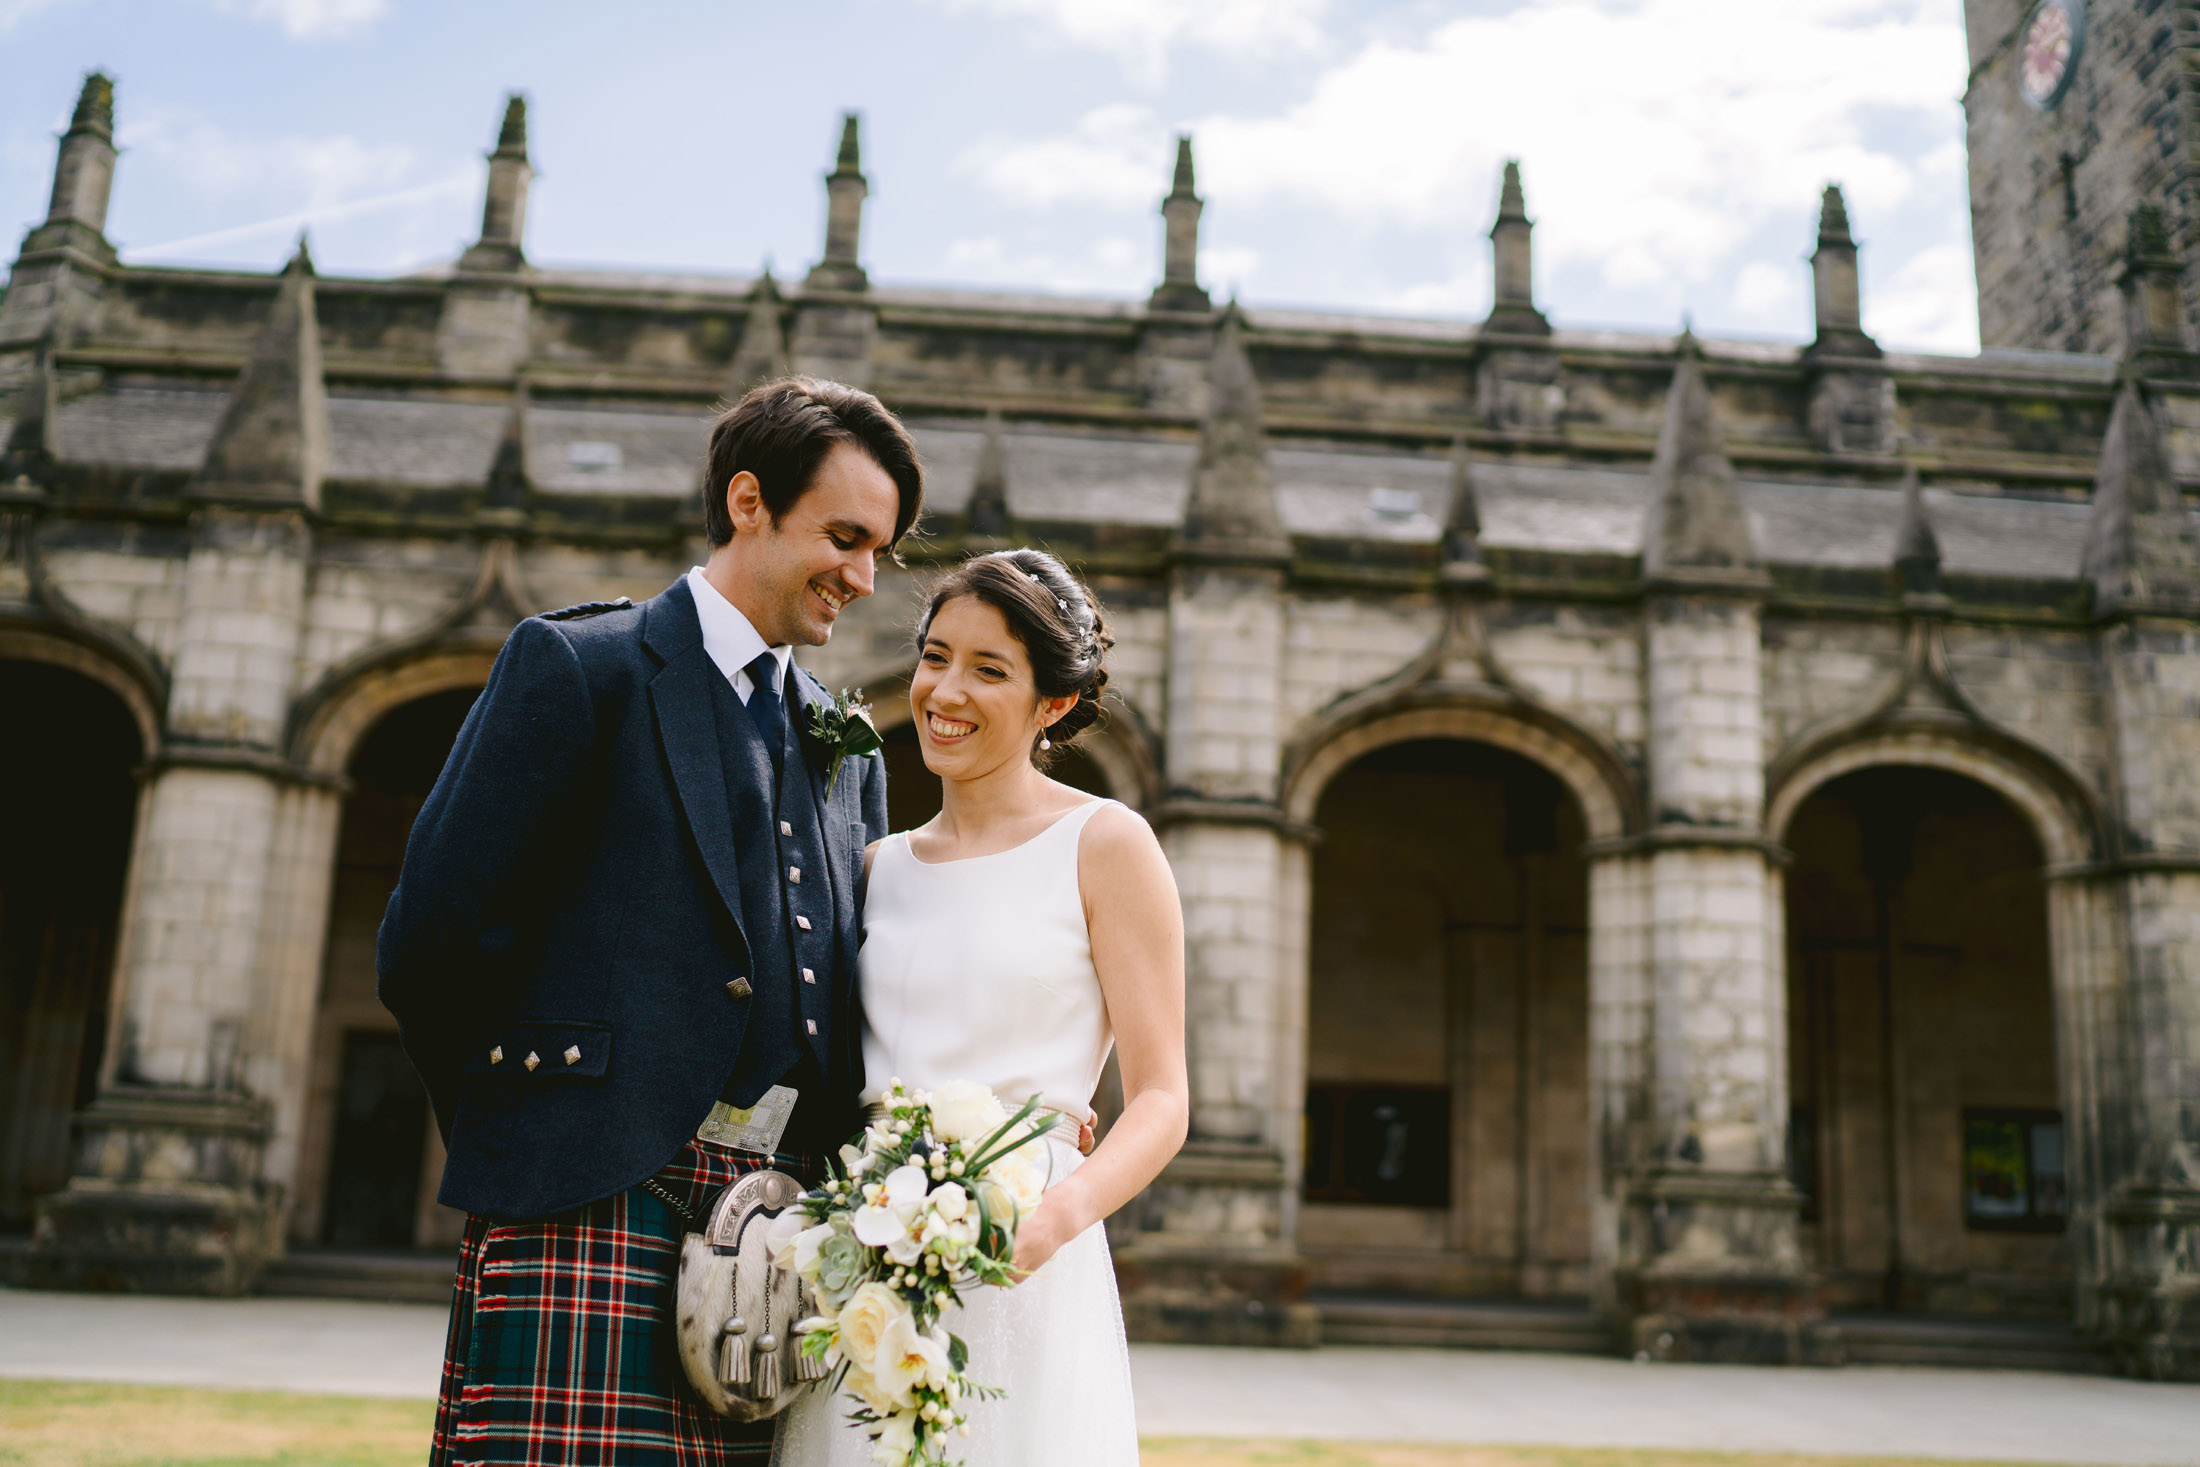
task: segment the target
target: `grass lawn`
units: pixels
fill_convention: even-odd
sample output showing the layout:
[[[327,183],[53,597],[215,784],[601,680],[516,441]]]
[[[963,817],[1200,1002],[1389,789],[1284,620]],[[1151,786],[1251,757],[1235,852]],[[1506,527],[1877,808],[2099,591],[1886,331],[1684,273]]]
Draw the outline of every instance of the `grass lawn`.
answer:
[[[422,1467],[434,1410],[432,1402],[48,1382],[0,1380],[0,1465],[33,1467]],[[1159,1439],[1145,1442],[1142,1467],[1923,1467],[1910,1459],[1668,1451]]]

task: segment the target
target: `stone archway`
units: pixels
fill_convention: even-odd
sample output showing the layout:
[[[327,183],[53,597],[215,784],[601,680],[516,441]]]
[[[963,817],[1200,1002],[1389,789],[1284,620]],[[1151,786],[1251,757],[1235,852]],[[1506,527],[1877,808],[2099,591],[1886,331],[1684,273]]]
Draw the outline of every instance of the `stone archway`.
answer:
[[[2073,1304],[2069,1227],[2073,1181],[2058,1068],[2058,1042],[2044,836],[2031,809],[1977,775],[1944,759],[1845,766],[1781,808],[1781,831],[1793,858],[1785,880],[1793,1180],[1805,1196],[1801,1234],[1833,1309],[2069,1317]]]
[[[1288,1026],[1279,1089],[1307,1100],[1293,1227],[1317,1287],[1462,1295],[1584,1295],[1592,1290],[1591,900],[1587,847],[1629,835],[1638,823],[1634,791],[1593,740],[1483,704],[1419,704],[1360,719],[1301,744],[1285,786],[1285,817],[1318,838],[1287,853],[1282,907],[1299,915],[1287,940]],[[1373,1145],[1347,1145],[1338,1128],[1376,1124],[1410,1150],[1416,1131],[1442,1133],[1441,1155],[1397,1170],[1442,1177],[1442,1195],[1386,1196],[1381,1181],[1340,1175]]]
[[[309,754],[337,758],[349,784],[338,828],[323,958],[313,1018],[291,1235],[295,1241],[341,1247],[454,1247],[463,1218],[433,1204],[444,1158],[423,1091],[397,1044],[396,1025],[375,996],[374,945],[380,919],[396,879],[410,827],[479,691],[479,684],[449,681],[484,666],[468,658],[416,664],[333,708]],[[390,705],[390,693],[413,695]]]
[[[0,704],[11,711],[0,723],[0,769],[7,770],[4,801],[15,834],[0,846],[0,1232],[27,1229],[36,1197],[60,1189],[71,1175],[71,1117],[92,1098],[105,1042],[119,921],[139,798],[134,773],[146,754],[147,709],[128,695],[137,685],[121,675],[99,676],[83,656],[0,657]],[[81,653],[70,644],[44,647],[0,646],[0,652]]]

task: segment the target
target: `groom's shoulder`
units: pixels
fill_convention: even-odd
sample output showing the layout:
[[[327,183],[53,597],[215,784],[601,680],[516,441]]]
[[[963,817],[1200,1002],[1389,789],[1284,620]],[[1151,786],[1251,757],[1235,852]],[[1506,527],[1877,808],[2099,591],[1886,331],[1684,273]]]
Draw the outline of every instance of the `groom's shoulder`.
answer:
[[[645,622],[645,603],[637,603],[626,596],[586,602],[539,613],[532,621],[548,624],[546,629],[567,643],[584,663],[593,663],[607,657],[615,660],[639,651]]]

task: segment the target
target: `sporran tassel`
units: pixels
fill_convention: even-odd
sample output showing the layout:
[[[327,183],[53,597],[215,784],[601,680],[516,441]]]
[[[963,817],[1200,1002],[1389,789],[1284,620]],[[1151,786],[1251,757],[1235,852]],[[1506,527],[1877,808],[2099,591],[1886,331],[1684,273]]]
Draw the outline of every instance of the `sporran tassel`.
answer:
[[[798,1381],[816,1381],[825,1378],[830,1371],[823,1354],[813,1356],[807,1351],[802,1349],[798,1343],[796,1354],[796,1377]]]
[[[776,1336],[766,1332],[756,1341],[753,1384],[750,1394],[755,1399],[765,1402],[774,1398],[781,1392],[781,1369]]]
[[[719,1347],[718,1372],[720,1384],[730,1388],[746,1387],[750,1379],[750,1362],[744,1323],[737,1314],[728,1321],[721,1336]]]

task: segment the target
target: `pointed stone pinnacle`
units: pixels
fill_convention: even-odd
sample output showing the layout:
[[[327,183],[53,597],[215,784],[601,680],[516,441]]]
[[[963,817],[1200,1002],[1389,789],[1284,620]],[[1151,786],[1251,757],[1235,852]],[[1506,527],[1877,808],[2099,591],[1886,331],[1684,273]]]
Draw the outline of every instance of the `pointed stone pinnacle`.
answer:
[[[1177,150],[1170,198],[1187,198],[1195,196],[1195,180],[1192,137],[1188,134],[1180,134],[1177,139]]]
[[[524,508],[529,491],[528,445],[531,396],[527,382],[523,379],[515,384],[511,405],[487,478],[483,505],[492,509],[514,510]]]
[[[728,395],[735,398],[761,382],[788,375],[788,353],[781,319],[782,299],[767,262],[752,293],[743,328],[729,371]]]
[[[1823,190],[1818,240],[1819,246],[1854,247],[1854,241],[1842,191],[1838,184],[1830,183]]]
[[[1507,160],[1503,168],[1498,218],[1500,222],[1527,222],[1527,216],[1519,160]]]
[[[1243,316],[1233,300],[1223,315],[1209,369],[1209,401],[1182,535],[1186,547],[1242,560],[1285,560],[1291,546],[1280,520],[1263,428],[1260,391],[1243,340]]]
[[[514,92],[508,95],[506,109],[502,120],[495,150],[496,155],[526,158],[528,145],[527,128],[527,104],[524,94]]]
[[[1730,572],[1737,578],[1754,580],[1758,569],[1749,527],[1716,419],[1699,349],[1691,332],[1684,330],[1664,424],[1651,472],[1650,501],[1645,523],[1643,566],[1647,578],[1679,572],[1683,578],[1704,579],[1705,573]]]
[[[966,517],[967,535],[973,539],[1004,540],[1008,533],[1007,475],[1001,415],[997,409],[988,409]]]
[[[303,241],[283,273],[272,308],[237,382],[190,491],[197,498],[229,502],[293,504],[317,508],[330,439],[311,259]]]
[[[74,110],[69,131],[73,133],[87,131],[111,138],[113,127],[113,80],[105,74],[96,71],[87,75]]]
[[[2200,609],[2200,541],[2174,476],[2159,421],[2146,389],[2135,375],[2124,376],[2101,451],[2083,565],[2094,591],[2094,610],[2098,616],[2127,611],[2189,612]]]
[[[1897,534],[1894,559],[1898,580],[1904,592],[1919,595],[1938,594],[1941,590],[1941,552],[1922,493],[1921,477],[1913,464],[1906,472],[1902,487],[1902,516]]]
[[[850,112],[843,114],[843,126],[833,176],[861,176],[859,114]]]

